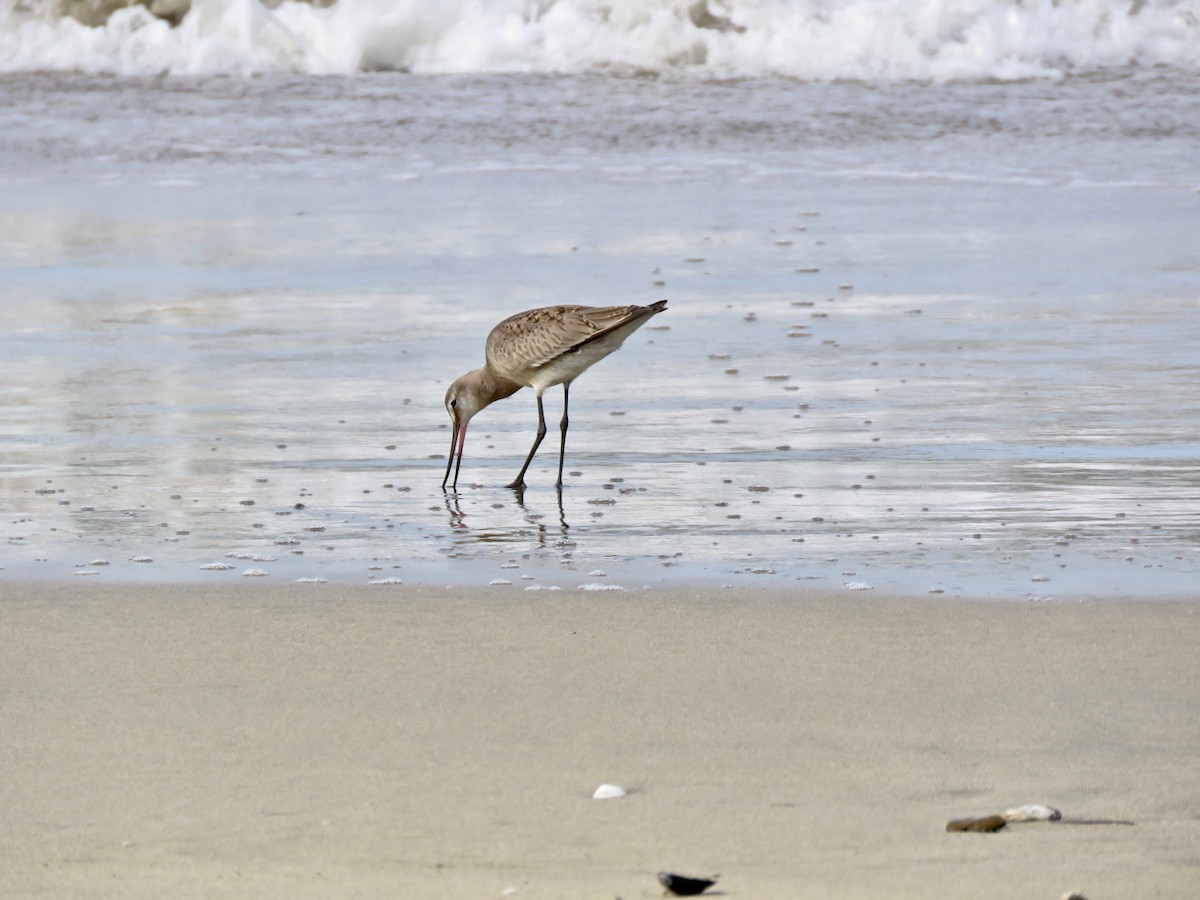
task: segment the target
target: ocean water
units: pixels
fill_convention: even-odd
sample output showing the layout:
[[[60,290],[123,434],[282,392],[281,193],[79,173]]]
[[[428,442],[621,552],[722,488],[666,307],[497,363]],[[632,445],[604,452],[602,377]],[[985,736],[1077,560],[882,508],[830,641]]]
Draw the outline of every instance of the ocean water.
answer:
[[[496,584],[496,589],[674,584],[806,585],[1019,598],[1176,595],[1192,591],[1200,565],[1200,241],[1200,76],[1196,18],[1186,4],[843,4],[339,4],[329,8],[199,2],[175,29],[135,8],[94,27],[9,3],[0,20],[0,578],[240,581],[250,579]],[[522,499],[506,489],[532,441],[537,413],[525,390],[473,420],[457,495],[440,490],[450,435],[442,398],[449,381],[479,363],[489,327],[516,310],[555,303],[643,303],[664,298],[671,307],[573,386],[565,490],[554,491],[556,440],[547,439]],[[557,423],[561,392],[547,392],[547,420]],[[663,49],[687,38],[688,55]]]

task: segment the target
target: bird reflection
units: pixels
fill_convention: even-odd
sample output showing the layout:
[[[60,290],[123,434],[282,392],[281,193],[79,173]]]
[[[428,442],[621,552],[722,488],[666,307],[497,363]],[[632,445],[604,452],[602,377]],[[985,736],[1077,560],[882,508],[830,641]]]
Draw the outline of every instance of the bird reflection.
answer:
[[[540,514],[530,513],[524,502],[525,494],[525,485],[509,485],[513,491],[516,503],[527,515],[531,522],[540,520]],[[569,529],[569,525],[566,519],[562,486],[558,485],[556,491],[556,499],[560,525],[563,530]]]
[[[509,543],[530,538],[529,526],[535,530],[537,545],[543,548],[565,536],[570,527],[566,515],[562,489],[555,491],[558,524],[556,529],[553,525],[547,525],[547,516],[526,505],[524,487],[512,488],[515,504],[522,513],[520,524],[511,528],[497,527],[496,519],[492,518],[485,527],[472,527],[468,522],[469,514],[460,502],[461,494],[457,492],[445,492],[443,497],[451,528],[460,539],[486,544]]]
[[[459,503],[459,495],[456,493],[444,493],[444,500],[449,516],[449,524],[452,529],[459,530],[467,528],[464,521],[465,515]]]

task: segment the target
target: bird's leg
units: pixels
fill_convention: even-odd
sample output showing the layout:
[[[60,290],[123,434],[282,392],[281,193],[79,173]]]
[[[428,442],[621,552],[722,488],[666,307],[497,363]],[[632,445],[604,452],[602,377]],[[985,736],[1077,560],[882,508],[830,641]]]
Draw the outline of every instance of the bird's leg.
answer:
[[[563,469],[564,465],[566,440],[569,421],[568,416],[568,404],[569,382],[563,382],[564,394],[564,405],[562,417],[560,421],[560,456],[558,470],[558,478],[555,486],[561,491],[563,483]]]
[[[517,490],[521,490],[525,487],[524,476],[536,452],[546,433],[542,396],[539,392],[536,397],[539,420],[537,434],[529,453],[518,475],[507,487]]]

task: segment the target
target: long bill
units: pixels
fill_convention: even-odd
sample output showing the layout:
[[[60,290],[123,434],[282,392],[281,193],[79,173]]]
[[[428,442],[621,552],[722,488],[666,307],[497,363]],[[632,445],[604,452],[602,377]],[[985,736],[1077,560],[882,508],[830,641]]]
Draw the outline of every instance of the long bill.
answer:
[[[466,423],[453,422],[451,446],[446,470],[441,487],[445,489],[452,467],[454,471],[454,478],[451,484],[452,489],[456,490],[459,471],[461,464],[467,428]]]

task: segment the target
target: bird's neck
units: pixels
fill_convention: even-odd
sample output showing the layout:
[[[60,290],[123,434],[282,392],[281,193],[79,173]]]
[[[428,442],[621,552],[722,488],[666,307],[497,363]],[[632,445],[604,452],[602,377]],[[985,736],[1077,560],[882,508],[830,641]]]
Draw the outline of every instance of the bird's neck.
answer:
[[[477,383],[480,399],[484,401],[483,405],[487,405],[512,395],[523,386],[499,375],[486,364],[482,369],[478,370]]]

